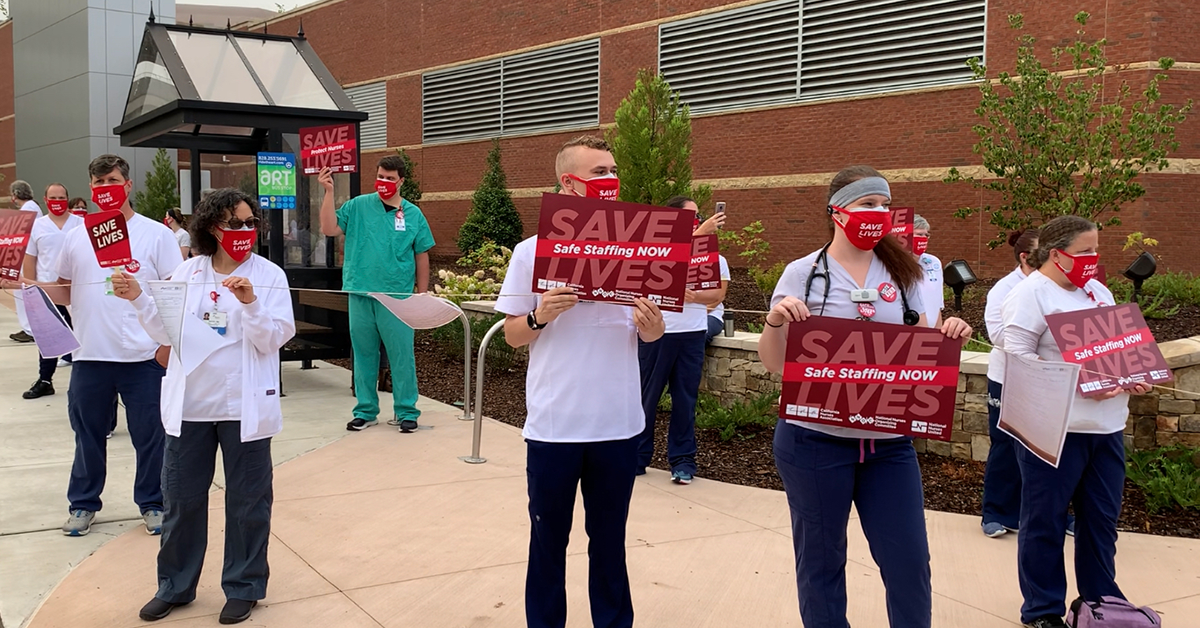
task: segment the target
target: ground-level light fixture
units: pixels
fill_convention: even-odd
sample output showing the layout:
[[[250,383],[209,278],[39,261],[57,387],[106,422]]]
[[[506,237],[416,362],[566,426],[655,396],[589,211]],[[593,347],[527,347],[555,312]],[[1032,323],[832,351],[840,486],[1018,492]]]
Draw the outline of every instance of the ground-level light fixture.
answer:
[[[969,285],[977,282],[977,278],[972,271],[969,265],[965,260],[958,259],[952,261],[945,266],[943,274],[945,284],[953,290],[955,297],[955,309],[961,311],[962,307],[962,296],[965,288]]]
[[[1133,289],[1131,301],[1137,302],[1144,281],[1154,275],[1157,269],[1157,264],[1153,255],[1148,252],[1143,251],[1123,272],[1124,276],[1133,282]]]

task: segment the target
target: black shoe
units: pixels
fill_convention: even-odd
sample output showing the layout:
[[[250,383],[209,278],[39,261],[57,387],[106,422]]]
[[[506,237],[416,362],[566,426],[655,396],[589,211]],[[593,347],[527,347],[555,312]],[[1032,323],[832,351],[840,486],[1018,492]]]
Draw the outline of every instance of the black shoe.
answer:
[[[377,424],[377,420],[375,419],[368,420],[356,417],[347,424],[347,431],[361,431]]]
[[[418,429],[418,424],[416,420],[410,419],[402,419],[399,424],[399,429],[400,433],[412,433]]]
[[[257,605],[257,601],[250,601],[244,600],[228,599],[220,614],[219,619],[219,624],[234,624],[242,622],[249,619],[252,609]]]
[[[165,618],[171,613],[174,608],[186,605],[188,603],[173,603],[165,601],[155,597],[143,607],[139,613],[139,617],[145,621],[154,621]]]
[[[9,336],[11,340],[21,343],[26,343],[33,342],[34,338],[26,332],[22,330]]]
[[[55,394],[55,390],[51,382],[43,380],[38,380],[32,385],[30,389],[22,394],[22,397],[27,400],[36,399],[45,396]]]
[[[1047,615],[1035,619],[1024,625],[1028,628],[1068,628],[1067,625],[1061,617],[1054,615]]]

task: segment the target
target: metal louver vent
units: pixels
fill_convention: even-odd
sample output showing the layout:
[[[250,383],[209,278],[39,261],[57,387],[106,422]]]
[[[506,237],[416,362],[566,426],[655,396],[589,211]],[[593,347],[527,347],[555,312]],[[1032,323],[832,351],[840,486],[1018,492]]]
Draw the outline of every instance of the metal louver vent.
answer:
[[[369,118],[361,123],[359,128],[360,140],[359,149],[364,150],[383,148],[387,147],[387,115],[386,82],[378,82],[344,89],[357,110],[368,113]]]
[[[659,32],[659,69],[694,112],[728,109],[795,100],[797,96],[798,61],[800,38],[800,10],[798,0],[771,2],[662,25]]]
[[[964,62],[971,57],[984,58],[986,0],[804,0],[802,64],[800,71],[800,94],[803,98],[839,95],[961,82],[971,79],[971,72]]]
[[[436,72],[423,74],[423,141],[428,143],[486,138],[532,132],[595,126],[599,124],[599,40],[596,39]]]

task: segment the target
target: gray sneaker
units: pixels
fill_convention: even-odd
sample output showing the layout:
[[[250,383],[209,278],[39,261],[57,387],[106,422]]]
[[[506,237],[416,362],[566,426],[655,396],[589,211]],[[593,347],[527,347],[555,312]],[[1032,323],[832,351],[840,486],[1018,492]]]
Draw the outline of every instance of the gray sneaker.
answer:
[[[95,512],[79,509],[71,511],[71,515],[67,522],[62,526],[62,531],[64,535],[76,537],[86,535],[90,532],[90,528],[95,516]]]
[[[144,520],[147,533],[151,535],[160,535],[162,530],[163,516],[162,511],[152,509],[145,511],[142,515]]]

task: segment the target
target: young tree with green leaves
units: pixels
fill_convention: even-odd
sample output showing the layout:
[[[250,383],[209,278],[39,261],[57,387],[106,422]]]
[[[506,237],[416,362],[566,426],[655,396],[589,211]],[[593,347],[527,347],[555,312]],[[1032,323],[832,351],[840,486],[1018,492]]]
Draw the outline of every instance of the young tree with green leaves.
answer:
[[[702,209],[711,197],[711,188],[707,186],[693,187],[690,161],[692,146],[690,115],[687,105],[681,103],[678,93],[673,91],[664,77],[647,69],[641,69],[635,87],[615,111],[616,126],[608,131],[606,138],[612,149],[621,181],[620,201],[661,205],[674,196],[682,195],[692,197]]]
[[[980,139],[973,151],[981,157],[987,174],[974,178],[952,167],[945,183],[970,182],[974,188],[1000,193],[1000,206],[963,207],[955,215],[964,218],[982,210],[999,230],[998,238],[988,243],[993,249],[1004,242],[1006,232],[1043,223],[1059,215],[1075,214],[1093,220],[1102,226],[1120,225],[1119,206],[1144,196],[1145,188],[1135,180],[1141,172],[1165,170],[1168,154],[1178,148],[1174,130],[1192,109],[1191,99],[1181,107],[1162,103],[1159,88],[1175,60],[1163,57],[1140,95],[1135,96],[1128,82],[1111,75],[1122,69],[1108,64],[1105,39],[1085,41],[1088,12],[1079,12],[1075,18],[1080,27],[1072,44],[1050,48],[1051,64],[1048,68],[1037,56],[1033,36],[1019,33],[1015,71],[999,73],[994,82],[987,79],[987,69],[977,58],[968,61],[983,95],[976,113],[982,120],[973,129]],[[1019,31],[1024,27],[1021,14],[1009,15],[1010,28]],[[1118,84],[1105,95],[1105,82]]]
[[[165,149],[159,148],[153,160],[150,173],[145,178],[143,190],[137,192],[134,197],[134,209],[146,217],[159,221],[163,220],[167,210],[179,206],[178,181],[176,170]]]
[[[414,204],[418,204],[421,198],[422,194],[419,182],[415,176],[415,163],[403,148],[397,151],[404,163],[406,176],[398,191],[402,198]]]
[[[501,165],[501,153],[498,139],[493,141],[493,146],[487,157],[487,168],[483,178],[472,198],[472,208],[460,230],[457,244],[462,254],[467,255],[479,249],[485,242],[490,241],[502,247],[512,248],[523,239],[523,225],[507,186],[506,176]]]

